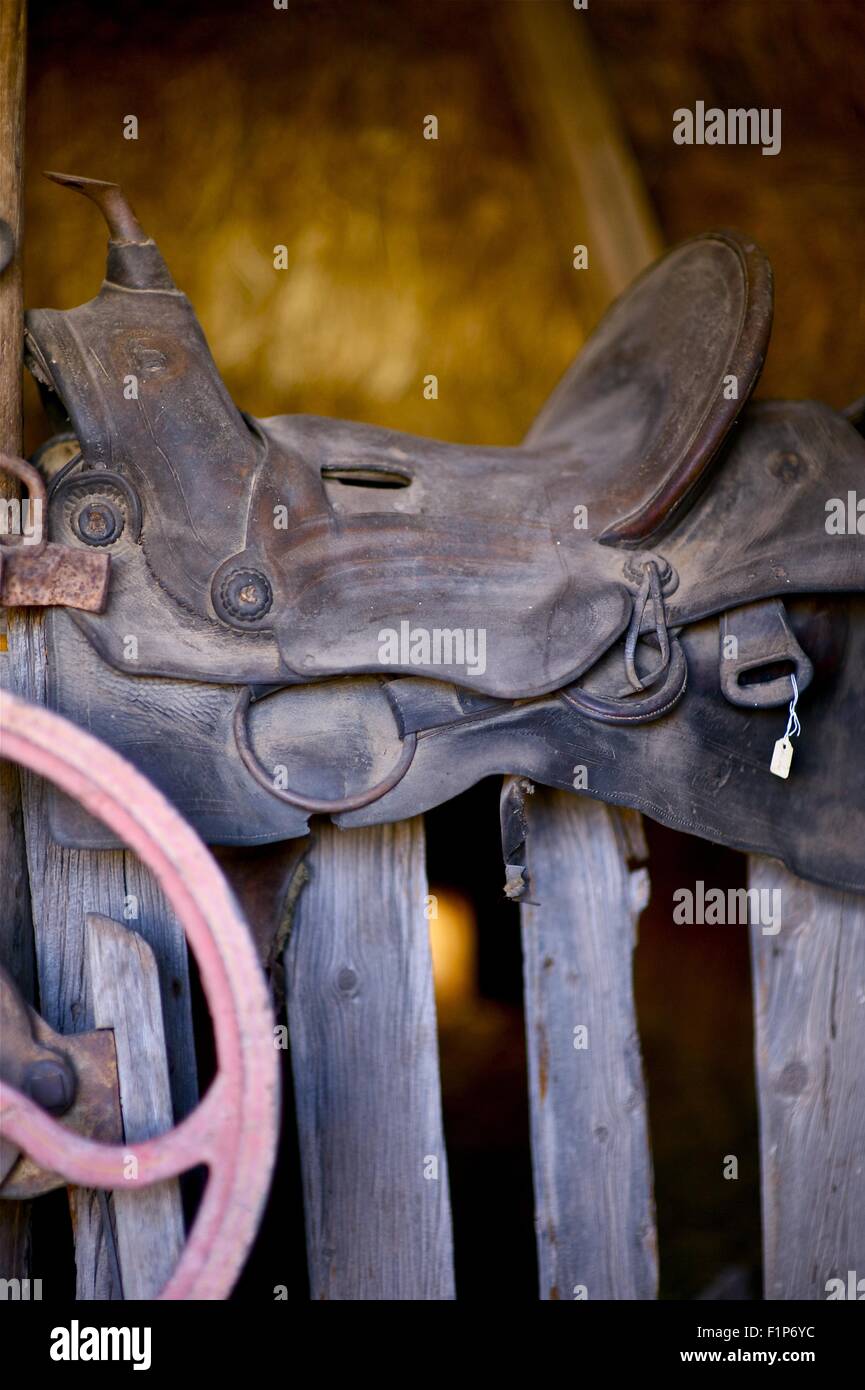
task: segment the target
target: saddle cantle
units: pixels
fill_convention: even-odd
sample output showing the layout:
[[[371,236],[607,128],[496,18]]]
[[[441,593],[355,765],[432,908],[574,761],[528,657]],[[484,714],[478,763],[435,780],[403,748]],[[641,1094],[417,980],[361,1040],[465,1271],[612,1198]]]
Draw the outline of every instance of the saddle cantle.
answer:
[[[851,421],[815,402],[746,404],[763,365],[771,324],[771,270],[757,246],[730,232],[698,237],[669,252],[614,304],[517,449],[459,447],[363,425],[299,415],[259,421],[238,412],[223,387],[192,309],[115,186],[56,175],[96,201],[110,225],[107,277],[95,300],[69,311],[41,310],[27,314],[26,359],[49,399],[60,405],[80,451],[50,480],[51,539],[110,552],[112,571],[107,611],[50,614],[50,700],[140,763],[211,841],[250,843],[304,833],[309,811],[331,811],[346,824],[401,818],[438,803],[489,772],[514,772],[625,804],[713,839],[781,855],[799,873],[865,891],[851,832],[865,823],[865,791],[855,739],[861,661],[865,551],[861,535],[827,535],[826,503],[865,484],[865,444]],[[792,690],[796,675],[805,732],[789,784],[771,776],[768,764]],[[103,843],[75,810],[55,800],[52,827],[65,843]]]

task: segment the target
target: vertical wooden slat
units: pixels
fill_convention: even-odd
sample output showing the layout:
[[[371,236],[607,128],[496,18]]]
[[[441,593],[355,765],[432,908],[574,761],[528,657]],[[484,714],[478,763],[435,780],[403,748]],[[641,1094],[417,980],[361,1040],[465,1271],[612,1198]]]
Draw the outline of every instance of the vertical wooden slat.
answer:
[[[5,223],[16,255],[0,276],[0,449],[14,455],[21,449],[21,401],[22,287],[20,252],[26,27],[26,0],[5,0],[0,9],[0,217]],[[25,997],[32,1000],[34,983],[32,927],[23,830],[20,784],[17,767],[0,761],[0,960],[11,972]],[[29,1204],[0,1202],[0,1278],[24,1278],[28,1277],[29,1227]],[[9,683],[5,612],[0,609],[0,701],[4,684]],[[0,474],[0,498],[17,495],[14,481]]]
[[[510,4],[498,8],[496,30],[518,104],[524,112],[546,198],[562,238],[563,258],[575,242],[587,245],[590,269],[577,273],[584,304],[587,299],[594,318],[664,249],[661,234],[636,159],[627,143],[599,61],[588,38],[588,17],[563,0],[539,4]]]
[[[850,1270],[865,1280],[865,903],[861,898],[801,881],[776,862],[756,856],[749,858],[749,887],[769,895],[780,909],[781,930],[769,935],[758,923],[751,926],[762,1183],[764,1266],[765,1299],[826,1299],[829,1279],[841,1279],[846,1287]]]
[[[86,938],[87,967],[96,1027],[113,1029],[125,1142],[142,1141],[170,1131],[173,1120],[158,972],[153,951],[137,933],[97,914],[88,914]],[[184,1245],[184,1228],[179,1180],[172,1179],[141,1190],[117,1190],[112,1196],[123,1297],[128,1300],[154,1299],[174,1271]]]
[[[427,892],[422,821],[417,819],[400,825],[343,831],[321,824],[305,864],[310,877],[297,906],[286,956],[286,989],[303,1183],[311,1295],[314,1299],[363,1300],[440,1300],[454,1297],[448,1173],[441,1114],[436,1021],[425,900]]]
[[[640,819],[560,793],[539,792],[526,803],[529,897],[539,905],[522,907],[526,1018],[530,1065],[530,1106],[541,1297],[571,1299],[576,1287],[590,1298],[652,1299],[657,1291],[656,1238],[645,1098],[631,980],[635,921],[649,891],[644,870],[635,876],[628,870],[627,843],[642,857]],[[564,4],[503,6],[503,57],[523,111],[554,225],[561,230],[564,257],[578,241],[589,248],[589,270],[574,273],[575,298],[592,319],[662,250],[661,237],[635,161],[625,141],[587,35],[585,15]],[[586,1024],[591,1042],[586,1051],[575,1051],[573,1028]]]
[[[532,904],[522,909],[534,1183],[541,1297],[545,1299],[651,1299],[657,1295],[657,1259],[646,1104],[633,1002],[632,961],[638,915],[649,899],[646,869],[628,870],[628,855],[638,847],[623,837],[624,818],[604,805],[540,788],[531,799],[526,852]],[[628,829],[641,835],[636,816]]]

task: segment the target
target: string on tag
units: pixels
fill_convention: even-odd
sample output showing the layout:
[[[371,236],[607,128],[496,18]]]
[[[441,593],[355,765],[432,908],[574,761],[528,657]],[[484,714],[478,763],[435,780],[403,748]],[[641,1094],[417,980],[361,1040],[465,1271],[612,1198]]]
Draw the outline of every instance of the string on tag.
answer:
[[[799,696],[799,692],[795,674],[791,674],[791,679],[793,687],[793,697],[790,702],[787,727],[783,738],[788,739],[792,736],[799,736],[801,733],[801,724],[796,709]]]
[[[801,724],[797,712],[797,704],[799,696],[799,690],[795,675],[791,675],[793,690],[793,696],[789,704],[787,725],[784,735],[775,743],[770,767],[771,773],[785,780],[789,775],[793,754],[793,745],[790,738],[801,735]]]

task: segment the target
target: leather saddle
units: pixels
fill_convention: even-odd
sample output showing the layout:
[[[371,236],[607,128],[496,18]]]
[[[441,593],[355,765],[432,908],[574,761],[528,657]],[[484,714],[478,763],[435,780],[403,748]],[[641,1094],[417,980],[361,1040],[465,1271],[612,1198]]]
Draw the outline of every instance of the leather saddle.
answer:
[[[70,311],[40,310],[27,314],[25,356],[62,431],[43,450],[52,541],[111,554],[109,598],[103,613],[52,610],[49,620],[49,702],[139,764],[211,843],[254,844],[304,834],[313,811],[350,825],[400,819],[440,803],[489,773],[512,773],[636,808],[661,821],[734,846],[778,855],[800,875],[865,892],[865,786],[860,749],[865,624],[865,540],[854,526],[829,528],[826,510],[865,489],[865,450],[856,409],[846,417],[816,402],[748,402],[765,358],[772,318],[771,269],[757,246],[730,232],[688,240],[651,267],[611,308],[518,448],[482,448],[442,443],[354,423],[301,415],[255,421],[228,398],[192,309],[115,185],[55,175],[97,202],[110,226],[107,276],[96,298]],[[105,846],[103,830],[59,795],[52,795],[52,832],[65,845]],[[769,770],[795,692],[802,731],[788,779]]]

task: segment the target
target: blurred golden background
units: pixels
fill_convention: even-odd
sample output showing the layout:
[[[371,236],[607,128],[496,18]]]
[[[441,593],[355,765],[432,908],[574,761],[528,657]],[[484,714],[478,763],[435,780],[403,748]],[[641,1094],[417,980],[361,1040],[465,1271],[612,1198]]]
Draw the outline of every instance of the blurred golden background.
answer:
[[[591,291],[571,267],[571,246],[582,237],[549,199],[507,55],[506,8],[515,3],[537,8],[554,0],[291,0],[282,12],[268,0],[184,4],[31,0],[27,137],[25,289],[27,305],[68,307],[94,295],[103,272],[105,233],[92,206],[38,177],[44,167],[120,181],[196,310],[237,404],[258,415],[300,411],[340,415],[452,440],[516,443],[591,327]],[[718,225],[736,226],[761,242],[775,265],[777,306],[773,342],[760,393],[815,396],[840,406],[862,393],[865,284],[860,238],[865,215],[865,25],[860,0],[592,0],[584,17],[668,241]],[[719,1280],[753,1292],[760,1260],[747,944],[743,930],[676,932],[669,922],[670,887],[693,879],[743,881],[741,857],[651,827],[654,897],[642,923],[636,989],[649,1085],[664,1295],[693,1298]],[[430,872],[443,911],[434,935],[438,968],[443,1078],[461,1297],[535,1297],[517,915],[501,898],[494,785],[428,817]],[[701,99],[709,105],[781,107],[783,151],[774,159],[752,149],[673,145],[672,111]],[[285,1243],[291,1230],[303,1282],[295,1175],[279,1174],[292,1213],[273,1216],[243,1290],[285,1275]],[[27,441],[31,450],[45,434],[35,393],[28,387]],[[721,1154],[740,1154],[740,1183],[721,1182]],[[422,138],[426,115],[438,117],[439,141]],[[438,400],[424,399],[423,377],[438,376]],[[124,117],[138,117],[138,139],[123,139]],[[277,245],[287,246],[287,270],[272,266]]]

